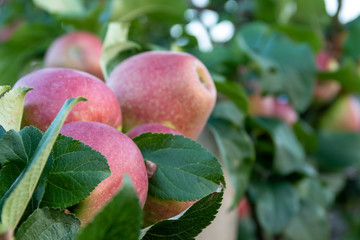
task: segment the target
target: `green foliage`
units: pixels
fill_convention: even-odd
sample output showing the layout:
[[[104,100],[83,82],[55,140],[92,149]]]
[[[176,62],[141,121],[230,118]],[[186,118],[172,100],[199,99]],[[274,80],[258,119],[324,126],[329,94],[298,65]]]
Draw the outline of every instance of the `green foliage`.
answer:
[[[315,66],[313,54],[311,50],[307,44],[293,42],[285,35],[279,32],[271,31],[268,25],[261,23],[252,23],[242,27],[237,36],[237,41],[239,46],[259,67],[261,71],[260,80],[261,85],[264,92],[275,94],[283,93],[287,95],[295,108],[300,111],[304,111],[309,105],[312,99],[312,91],[314,87]]]
[[[30,200],[46,164],[47,160],[61,128],[68,114],[76,103],[83,101],[86,99],[79,97],[78,98],[70,99],[66,101],[56,117],[40,141],[36,149],[25,170],[5,194],[1,200],[0,204],[1,210],[1,222],[7,225],[12,232],[14,230],[21,218]]]
[[[140,231],[142,224],[142,212],[136,192],[131,182],[130,178],[126,176],[124,179],[122,188],[112,199],[96,216],[93,220],[82,229],[76,239],[79,240],[111,240],[122,239],[135,240],[139,239]]]
[[[358,47],[357,48],[358,43],[360,40],[360,17],[358,17],[351,22],[346,25],[346,27],[348,30],[348,35],[344,43],[344,55],[347,57],[351,57],[352,59],[359,60],[360,55],[360,51]]]
[[[194,239],[205,227],[211,223],[219,209],[223,196],[223,191],[222,190],[210,194],[195,203],[189,208],[184,212],[177,216],[173,218],[161,221],[143,230],[141,239],[146,240],[156,240],[160,239],[173,240],[190,239]]]
[[[225,185],[225,183],[221,167],[215,156],[202,147],[200,144],[195,142],[190,139],[180,135],[166,134],[159,134],[145,133],[133,139],[141,151],[145,161],[151,161],[157,164],[157,169],[154,176],[149,180],[149,194],[155,197],[171,200],[186,201],[191,201],[196,200],[216,190],[220,184]]]
[[[213,134],[221,155],[221,158],[228,173],[231,181],[231,183],[235,190],[235,197],[232,206],[234,208],[243,196],[247,188],[249,181],[255,155],[254,147],[250,138],[243,127],[242,119],[243,117],[239,111],[237,115],[237,110],[232,103],[226,102],[217,105],[210,120],[209,119],[208,126]],[[233,113],[227,119],[223,113]]]
[[[23,223],[15,235],[16,239],[21,240],[29,240],[36,239],[40,240],[51,239],[58,239],[69,240],[73,239],[76,233],[80,227],[80,221],[72,214],[66,214],[64,211],[46,208],[42,208],[34,211],[29,217],[26,222]]]

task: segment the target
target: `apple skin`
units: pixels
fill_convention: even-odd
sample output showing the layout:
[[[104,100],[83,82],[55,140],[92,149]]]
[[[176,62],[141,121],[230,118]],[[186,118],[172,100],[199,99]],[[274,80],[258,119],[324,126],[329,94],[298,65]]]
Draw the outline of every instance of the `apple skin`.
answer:
[[[249,114],[252,116],[259,116],[272,118],[276,118],[282,120],[288,124],[293,125],[298,119],[298,114],[289,103],[283,101],[273,96],[261,96],[260,93],[255,93],[249,96],[248,100],[249,104]]]
[[[314,98],[316,101],[323,102],[327,102],[334,98],[340,91],[341,90],[341,86],[338,82],[334,81],[329,81],[317,80],[315,85],[314,92]],[[327,51],[325,50],[321,50],[316,56],[316,66],[318,70],[327,72],[328,71],[334,71],[338,69],[339,67],[338,61]]]
[[[240,201],[237,206],[237,214],[239,219],[243,219],[248,218],[251,214],[251,207],[247,198],[248,197],[243,197]]]
[[[110,87],[118,98],[124,116],[123,125],[125,131],[146,123],[157,123],[171,126],[178,131],[189,138],[196,139],[203,129],[213,109],[216,99],[216,89],[209,73],[205,66],[196,58],[190,54],[184,53],[161,51],[153,51],[139,54],[129,58],[118,65],[110,75],[107,85]]]
[[[115,96],[103,81],[87,73],[71,69],[53,68],[45,68],[33,72],[23,77],[17,81],[13,88],[24,86],[34,88],[25,96],[23,122],[23,126],[32,125],[44,131],[48,128],[62,106],[66,99],[82,96],[88,99],[88,101],[79,103],[74,107],[66,119],[65,123],[77,121],[92,121],[101,122],[116,128],[120,128],[122,123],[121,109]]]
[[[360,132],[360,104],[356,97],[351,95],[347,95],[341,97],[337,99],[334,103],[324,114],[320,120],[320,128],[334,131],[345,132]]]
[[[161,220],[170,218],[175,216],[179,214],[196,202],[197,201],[192,201],[184,202],[186,201],[167,200],[158,198],[148,195],[143,211],[144,213],[144,226],[148,226],[153,224]],[[171,133],[175,135],[181,135],[181,133],[167,126],[159,124],[149,123],[151,124],[145,124],[138,126],[133,129],[129,131],[127,135],[132,138],[133,138],[147,132],[158,133]]]
[[[45,67],[53,67],[70,68],[80,70],[91,74],[101,79],[104,79],[100,64],[100,59],[102,51],[102,41],[95,35],[91,33],[82,31],[76,31],[64,35],[56,39],[50,46],[47,51],[45,55],[44,63]]]
[[[140,151],[135,143],[127,136],[114,128],[104,124],[95,122],[79,122],[66,123],[59,132],[64,135],[72,137],[83,142],[103,154],[106,158],[111,171],[111,175],[100,183],[91,193],[90,196],[83,200],[75,210],[76,215],[81,221],[83,226],[89,222],[99,210],[101,210],[104,206],[121,188],[124,174],[128,174],[132,181],[139,198],[141,206],[144,206],[146,200],[148,188],[148,179],[144,160]]]

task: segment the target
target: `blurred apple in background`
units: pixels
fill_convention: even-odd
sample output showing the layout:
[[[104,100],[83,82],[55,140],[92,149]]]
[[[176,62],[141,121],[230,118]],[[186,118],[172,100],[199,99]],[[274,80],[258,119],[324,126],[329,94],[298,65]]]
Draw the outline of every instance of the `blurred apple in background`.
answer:
[[[23,126],[32,125],[43,131],[47,129],[64,103],[66,99],[82,96],[88,99],[88,101],[77,104],[72,110],[66,119],[65,123],[77,121],[94,121],[104,123],[116,128],[121,128],[122,122],[121,112],[119,104],[114,94],[106,85],[103,81],[87,73],[71,69],[53,68],[47,68],[38,70],[26,75],[17,81],[13,88],[24,86],[34,88],[26,95],[24,105]]]
[[[63,126],[60,132],[65,135],[81,141],[103,154],[106,158],[111,171],[111,175],[100,183],[91,193],[89,197],[82,201],[75,209],[76,216],[81,220],[83,225],[89,222],[99,210],[101,210],[104,206],[121,188],[124,174],[128,174],[132,181],[139,198],[141,206],[144,206],[146,200],[148,188],[148,178],[144,161],[141,153],[136,144],[127,136],[114,128],[104,124],[95,122],[83,122],[79,121],[66,124]]]
[[[124,130],[127,131],[139,125],[147,123],[157,123],[170,126],[181,133],[185,136],[193,139],[197,138],[203,129],[214,107],[216,98],[216,90],[212,79],[207,69],[198,59],[191,55],[186,53],[159,51],[147,52],[136,55],[122,62],[112,71],[107,84],[113,91],[118,99],[123,112],[124,117],[123,122]]]
[[[51,67],[70,68],[80,70],[91,74],[101,79],[104,79],[100,65],[100,59],[102,51],[102,41],[95,35],[91,33],[82,31],[76,31],[64,35],[55,40],[48,49],[46,53],[44,63],[46,67]]]
[[[16,19],[14,20],[8,24],[4,26],[0,29],[0,42],[6,42],[20,26],[23,22],[23,20],[21,19]]]
[[[332,99],[339,93],[341,89],[341,85],[337,82],[332,80],[317,80],[316,83],[314,90],[314,96],[315,100],[319,101],[324,102],[328,101]],[[338,61],[328,52],[324,50],[323,50],[316,55],[316,66],[319,71],[329,72],[330,71],[336,71],[339,67]]]
[[[358,100],[355,96],[351,95],[346,95],[338,98],[323,115],[320,121],[320,128],[325,129],[336,131],[360,132],[360,105]]]
[[[148,226],[155,223],[155,222],[173,217],[179,214],[185,210],[192,205],[196,201],[187,201],[189,202],[170,200],[166,200],[154,197],[148,195],[144,208],[144,225]],[[156,124],[150,123],[152,124],[146,124],[138,126],[131,130],[128,134],[129,137],[134,138],[137,136],[147,132],[158,133],[170,133],[176,135],[180,135],[182,134],[169,127],[160,124]],[[151,164],[150,167],[154,167]]]

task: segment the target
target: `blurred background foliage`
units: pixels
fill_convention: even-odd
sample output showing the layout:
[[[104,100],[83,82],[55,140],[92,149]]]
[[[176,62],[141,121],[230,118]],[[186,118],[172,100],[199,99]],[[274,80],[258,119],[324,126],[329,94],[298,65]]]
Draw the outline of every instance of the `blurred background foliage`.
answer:
[[[358,97],[360,90],[360,17],[344,24],[339,21],[340,4],[337,12],[332,17],[327,13],[324,0],[209,0],[205,1],[165,0],[90,0],[63,0],[59,1],[45,0],[3,0],[0,9],[0,83],[12,85],[23,75],[43,66],[43,58],[47,48],[59,35],[76,30],[84,30],[94,33],[104,40],[110,22],[124,25],[128,34],[118,39],[119,44],[129,41],[135,43],[137,47],[114,49],[113,57],[106,59],[105,66],[108,71],[125,58],[142,51],[155,50],[183,51],[195,55],[205,63],[212,75],[219,93],[217,104],[208,124],[221,153],[224,167],[229,172],[231,183],[236,191],[233,206],[239,211],[238,239],[288,239],[293,240],[360,239],[360,108]]]

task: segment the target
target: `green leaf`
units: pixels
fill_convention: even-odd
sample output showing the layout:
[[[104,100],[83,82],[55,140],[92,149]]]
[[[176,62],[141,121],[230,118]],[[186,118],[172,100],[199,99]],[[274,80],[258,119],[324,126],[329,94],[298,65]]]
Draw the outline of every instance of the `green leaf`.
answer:
[[[215,156],[205,149],[198,143],[181,135],[145,133],[133,139],[141,151],[145,160],[149,160],[157,164],[157,170],[149,182],[149,195],[163,199],[183,201],[191,201],[196,200],[214,191],[222,184],[225,186],[224,176],[220,165]]]
[[[6,130],[14,129],[16,131],[20,130],[23,113],[25,96],[28,91],[32,89],[27,87],[18,87],[18,88],[11,90],[3,95],[0,99],[0,125]]]
[[[307,152],[311,152],[312,153],[316,151],[318,143],[317,140],[317,135],[315,131],[309,124],[304,121],[300,119],[294,124],[293,129],[296,136],[301,144]]]
[[[74,237],[80,227],[81,221],[72,214],[66,214],[64,211],[46,208],[42,208],[34,211],[29,217],[20,227],[15,236],[17,240],[31,240],[35,239],[39,240],[56,239],[69,240],[74,239]]]
[[[83,228],[76,239],[79,240],[114,240],[119,239],[138,240],[142,224],[142,212],[136,192],[131,182],[130,178],[127,175],[124,179],[122,188],[102,210],[98,213],[94,219]]]
[[[4,135],[6,132],[6,131],[0,124],[0,141],[1,139]],[[1,161],[0,164],[1,166]]]
[[[300,211],[293,219],[291,219],[287,226],[285,230],[285,235],[288,239],[293,240],[325,240],[330,239],[330,230],[327,215],[325,209],[314,203],[309,201],[302,201]]]
[[[153,225],[143,230],[141,239],[146,240],[156,240],[161,239],[172,240],[193,239],[207,226],[211,223],[220,208],[223,195],[223,191],[212,193],[206,196],[195,203],[189,208],[184,212],[173,218],[165,220],[160,221]]]
[[[296,11],[293,17],[292,16],[292,21],[296,23],[297,24],[299,24],[310,27],[316,31],[321,31],[330,23],[331,19],[326,10],[325,4],[325,0],[296,0]]]
[[[360,41],[360,16],[355,19],[346,25],[347,32],[347,36],[345,41],[343,45],[344,53],[344,55],[351,58],[356,60],[360,58],[360,50],[358,46],[358,44]]]
[[[360,93],[360,78],[357,71],[358,71],[355,62],[349,59],[345,59],[342,65],[337,71],[333,72],[320,72],[316,75],[321,79],[326,80],[335,80],[339,82],[344,90],[351,92],[355,92]]]
[[[43,135],[41,131],[31,126],[32,127],[25,127],[18,133],[13,130],[7,132],[0,141],[0,163],[2,168],[0,172],[0,182],[2,183],[0,186],[0,200],[15,181],[20,174],[30,161],[30,159],[33,155]]]
[[[223,94],[229,98],[242,112],[247,113],[248,111],[248,100],[247,95],[243,87],[240,85],[234,82],[228,81],[225,82],[214,79],[214,81],[217,91]]]
[[[127,40],[129,28],[129,23],[115,22],[111,22],[108,26],[104,42],[101,56],[100,63],[105,79],[108,79],[109,74],[108,67],[109,63],[120,53],[134,48],[141,48],[138,44]]]
[[[279,0],[275,1],[261,0],[256,0],[256,6],[255,11],[256,19],[265,21],[271,23],[277,23],[286,24],[293,15],[295,13],[296,7],[293,0]]]
[[[256,212],[257,217],[261,225],[267,233],[271,234],[271,235],[280,233],[299,210],[300,205],[298,196],[295,190],[291,184],[287,182],[271,182],[267,183],[259,184],[254,184],[250,185],[249,191],[251,200],[255,202]]]
[[[174,0],[170,1],[164,0],[150,0],[152,1],[144,0],[130,0],[132,1],[124,0],[118,0],[114,2],[113,11],[113,15],[112,19],[117,21],[128,22],[145,15],[151,13],[161,14],[165,14],[168,18],[183,19],[184,13],[187,8],[186,2],[182,0]]]
[[[54,1],[48,0],[33,0],[34,5],[52,14],[66,15],[73,16],[80,16],[84,14],[86,9],[85,8],[83,4],[83,1],[79,0],[58,0]]]
[[[360,133],[338,132],[333,132],[323,131],[319,133],[318,138],[319,145],[315,156],[321,168],[328,170],[342,169],[349,166],[353,166],[360,167],[360,159],[359,161],[360,150],[359,146],[360,142]]]
[[[13,85],[18,80],[20,76],[27,72],[31,71],[34,67],[29,65],[30,63],[34,64],[33,60],[42,55],[55,38],[64,32],[59,24],[54,24],[32,23],[34,24],[24,23],[19,28],[7,42],[0,44],[0,54],[2,61],[0,61],[0,85]]]
[[[328,187],[317,178],[305,178],[298,183],[297,187],[300,198],[306,200],[310,201],[319,205],[320,206],[324,207],[324,208],[330,205],[334,199],[335,196]]]
[[[314,56],[310,47],[306,44],[295,43],[282,33],[275,31],[271,31],[270,27],[262,23],[252,23],[244,26],[240,31],[237,37],[237,41],[240,48],[254,61],[258,64],[261,70],[261,76],[260,81],[263,91],[274,94],[278,94],[282,93],[288,96],[293,106],[299,111],[305,111],[312,99],[312,94],[315,82],[315,65]]]
[[[273,168],[279,173],[283,175],[287,175],[296,172],[302,173],[310,175],[314,174],[315,170],[305,160],[305,151],[292,130],[287,124],[280,120],[267,118],[262,118],[258,117],[253,119],[254,123],[263,129],[271,136],[275,148]]]
[[[66,101],[56,117],[42,138],[29,164],[16,181],[6,193],[0,205],[2,210],[1,215],[1,221],[8,226],[11,231],[13,231],[20,220],[30,200],[39,180],[48,158],[54,143],[59,133],[59,131],[65,120],[68,114],[76,103],[85,99],[81,97],[77,97]]]
[[[110,170],[105,157],[100,153],[94,150],[90,147],[79,141],[60,134],[55,143],[52,152],[52,156],[53,160],[51,169],[48,175],[44,194],[41,201],[41,206],[46,206],[54,208],[59,208],[63,209],[76,204],[87,197],[90,193],[99,183],[110,175]]]
[[[312,48],[314,52],[317,52],[323,49],[323,44],[324,46],[322,35],[318,32],[313,31],[310,27],[301,26],[295,25],[278,25],[280,26],[275,26],[274,29],[278,30],[285,33],[288,37],[290,37],[293,41],[306,43]]]
[[[247,188],[252,168],[255,158],[255,152],[253,144],[249,136],[240,124],[242,120],[241,118],[234,122],[232,122],[224,118],[224,115],[217,115],[220,109],[226,109],[227,106],[222,103],[220,103],[215,107],[213,116],[209,120],[207,125],[214,136],[215,140],[220,152],[221,158],[227,171],[229,174],[230,180],[232,185],[235,190],[235,196],[233,202],[232,207],[236,206],[243,196]],[[236,115],[236,111],[231,111],[232,116]]]

